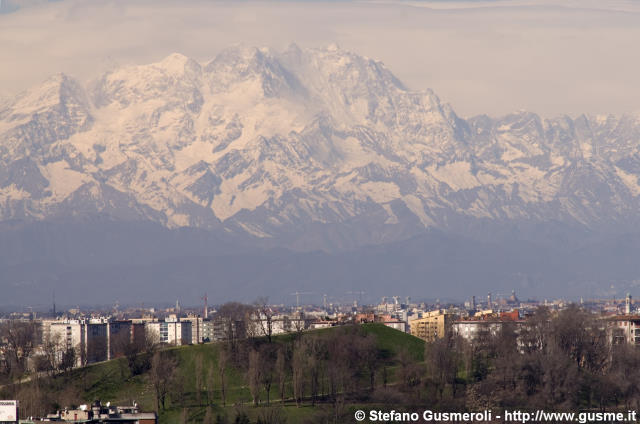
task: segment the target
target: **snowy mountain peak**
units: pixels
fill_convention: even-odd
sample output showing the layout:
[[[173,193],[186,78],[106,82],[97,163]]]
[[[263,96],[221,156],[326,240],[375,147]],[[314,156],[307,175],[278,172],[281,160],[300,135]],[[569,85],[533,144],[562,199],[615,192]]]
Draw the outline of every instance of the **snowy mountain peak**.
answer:
[[[292,246],[319,247],[332,242],[316,235],[324,228],[345,228],[339,243],[347,245],[407,237],[428,227],[457,228],[475,222],[565,222],[588,227],[607,225],[635,226],[640,199],[640,124],[636,115],[543,119],[533,113],[521,111],[495,119],[484,115],[464,120],[430,90],[410,92],[382,63],[333,46],[309,50],[292,44],[282,53],[265,48],[237,46],[225,50],[204,66],[178,52],[152,64],[115,68],[86,87],[61,73],[0,106],[0,218],[41,219],[71,213],[107,213],[112,216],[150,220],[170,227],[195,226],[273,239]]]
[[[81,85],[74,79],[62,73],[59,73],[52,76],[39,85],[19,94],[13,101],[8,102],[3,111],[0,111],[0,117],[12,112],[17,115],[24,116],[46,110],[57,105],[68,102],[76,102],[86,105],[85,93]]]
[[[299,87],[299,83],[281,64],[272,50],[265,48],[248,47],[243,45],[238,45],[221,52],[210,62],[204,68],[208,75],[211,87],[214,93],[228,91],[233,85],[252,83],[258,84],[265,97],[273,97],[291,95]]]
[[[200,64],[194,60],[187,57],[179,53],[172,53],[161,61],[157,65],[176,75],[180,75],[185,73],[189,71],[193,72],[197,72],[201,71]]]

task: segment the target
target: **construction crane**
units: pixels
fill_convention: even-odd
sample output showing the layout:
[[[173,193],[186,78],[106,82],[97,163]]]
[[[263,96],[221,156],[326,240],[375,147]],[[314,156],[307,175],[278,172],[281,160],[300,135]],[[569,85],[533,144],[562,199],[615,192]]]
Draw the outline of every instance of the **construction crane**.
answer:
[[[293,293],[290,293],[290,295],[295,295],[296,297],[296,308],[299,308],[299,296],[301,295],[305,295],[314,294],[311,292],[299,292],[297,291]]]

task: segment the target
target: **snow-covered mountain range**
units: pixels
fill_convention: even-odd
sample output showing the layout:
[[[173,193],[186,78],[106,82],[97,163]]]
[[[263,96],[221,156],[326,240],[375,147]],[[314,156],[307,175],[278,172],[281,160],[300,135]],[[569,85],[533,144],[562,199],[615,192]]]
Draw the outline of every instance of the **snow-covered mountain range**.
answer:
[[[103,214],[117,219],[153,221],[169,228],[194,227],[259,238],[298,248],[345,247],[403,239],[430,228],[459,232],[475,223],[554,222],[587,229],[632,228],[640,222],[640,115],[542,118],[534,113],[520,112],[498,118],[479,116],[463,120],[431,91],[410,91],[381,63],[338,48],[302,49],[294,45],[282,53],[263,48],[233,47],[204,64],[175,53],[157,63],[119,68],[86,85],[62,73],[0,105],[0,220],[45,220],[58,217]]]

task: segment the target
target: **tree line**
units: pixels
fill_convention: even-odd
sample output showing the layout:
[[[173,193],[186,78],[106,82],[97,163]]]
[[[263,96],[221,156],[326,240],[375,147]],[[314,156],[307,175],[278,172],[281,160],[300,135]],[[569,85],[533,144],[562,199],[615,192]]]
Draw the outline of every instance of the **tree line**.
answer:
[[[444,338],[426,344],[417,351],[410,349],[407,335],[400,346],[383,347],[376,335],[362,326],[350,325],[319,331],[301,332],[275,337],[266,328],[248,331],[246,316],[256,310],[240,304],[228,304],[220,308],[220,317],[229,328],[224,342],[200,346],[186,357],[183,349],[163,349],[151,340],[132,342],[120,363],[123,380],[141,377],[153,390],[154,406],[161,415],[168,411],[181,410],[180,421],[201,423],[250,422],[244,408],[258,408],[261,424],[285,422],[286,418],[279,406],[311,406],[315,412],[307,422],[338,423],[351,418],[350,405],[386,406],[410,411],[427,407],[435,410],[462,411],[509,408],[520,409],[575,410],[640,409],[640,351],[633,346],[613,343],[603,320],[575,305],[556,313],[540,307],[525,323],[505,323],[497,333],[488,326],[471,342],[449,331]],[[76,370],[68,392],[51,390],[52,385],[38,377],[28,382],[4,387],[5,394],[13,386],[15,395],[36,415],[36,405],[45,405],[49,408],[72,405],[81,399],[83,388],[92,385],[91,381],[83,381],[84,371]],[[2,368],[20,373],[31,346],[19,329],[12,328]],[[231,421],[224,411],[234,411],[236,421]],[[11,343],[25,347],[12,350]]]
[[[424,366],[426,371],[418,385],[425,391],[424,395],[442,408],[473,410],[509,408],[521,408],[574,411],[579,409],[640,408],[640,351],[633,345],[613,343],[605,321],[591,313],[574,305],[553,314],[546,307],[539,308],[533,316],[523,324],[505,323],[497,333],[482,330],[472,343],[451,333],[445,338],[426,345]]]
[[[150,381],[154,389],[156,405],[160,413],[167,408],[222,406],[239,406],[266,407],[263,412],[271,415],[262,418],[262,423],[281,422],[284,418],[271,407],[286,404],[320,406],[323,413],[334,417],[334,423],[345,415],[345,405],[356,399],[365,400],[378,385],[387,383],[376,380],[382,375],[377,371],[383,362],[391,363],[392,356],[383,354],[378,348],[375,337],[359,326],[350,325],[323,332],[298,333],[278,338],[270,338],[265,336],[235,340],[231,337],[223,343],[210,345],[210,351],[197,353],[193,360],[193,369],[186,375],[187,367],[180,365],[180,360],[173,350],[159,351],[154,353],[149,373]],[[236,394],[231,402],[229,396],[232,371],[234,375],[234,390],[240,385],[247,388],[246,396]],[[225,417],[208,413],[201,419],[203,423],[226,422]],[[184,386],[187,376],[193,375],[192,385]]]

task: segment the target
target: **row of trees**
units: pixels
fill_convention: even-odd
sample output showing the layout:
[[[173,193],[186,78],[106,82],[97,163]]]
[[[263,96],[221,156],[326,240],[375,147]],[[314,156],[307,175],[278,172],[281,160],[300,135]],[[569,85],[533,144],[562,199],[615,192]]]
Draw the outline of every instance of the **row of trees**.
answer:
[[[425,372],[420,382],[421,388],[441,406],[469,409],[480,409],[502,407],[572,410],[579,408],[606,408],[611,407],[640,408],[640,350],[625,344],[612,344],[603,320],[574,305],[552,316],[548,309],[541,307],[525,325],[507,324],[495,335],[488,330],[480,335],[471,343],[452,335],[427,345],[425,352]]]
[[[488,408],[523,408],[572,410],[577,408],[602,409],[615,407],[640,408],[640,352],[633,346],[612,344],[604,321],[578,307],[571,307],[556,314],[542,307],[525,324],[507,323],[497,333],[489,326],[471,342],[450,333],[444,338],[425,345],[423,361],[401,347],[393,357],[378,348],[375,338],[357,326],[345,326],[329,332],[304,333],[270,342],[270,338],[240,339],[226,343],[215,365],[204,366],[201,359],[196,359],[196,396],[198,405],[216,403],[227,404],[225,374],[230,368],[240,370],[251,396],[246,400],[255,405],[270,405],[276,396],[279,403],[289,402],[331,405],[335,420],[350,402],[388,402],[394,405],[423,405],[450,410],[480,410]]]
[[[235,304],[226,311],[230,324],[226,343],[198,347],[189,363],[179,363],[185,360],[181,350],[160,350],[152,340],[127,341],[130,345],[124,347],[123,378],[140,375],[152,384],[158,410],[236,404],[269,405],[289,403],[319,405],[325,421],[340,422],[349,403],[388,403],[393,406],[442,408],[448,410],[474,410],[492,408],[576,409],[581,408],[640,408],[640,352],[632,346],[612,344],[602,320],[575,306],[554,314],[542,307],[526,324],[506,324],[497,333],[489,327],[471,343],[450,333],[445,338],[425,345],[424,356],[400,347],[393,351],[379,349],[380,341],[360,326],[346,326],[326,331],[304,333],[300,332],[275,339],[264,333],[252,338],[238,322],[246,322],[247,314],[255,314],[255,308]],[[28,358],[30,343],[23,341],[25,329],[11,327],[6,340],[11,337],[16,348],[4,355],[3,369],[20,369]],[[47,383],[36,380],[29,383],[32,390],[15,396],[40,396],[49,402],[62,402],[61,394],[50,393],[48,399],[43,393]]]
[[[293,401],[297,404],[307,401],[314,405],[318,402],[329,402],[335,405],[344,402],[345,397],[356,396],[363,390],[375,389],[377,370],[382,358],[376,346],[375,337],[363,331],[361,327],[347,326],[330,332],[315,334],[311,333],[299,334],[284,341],[270,342],[268,338],[252,339],[243,339],[232,344],[212,345],[210,356],[201,352],[194,358],[194,395],[191,400],[198,405],[217,403],[227,406],[228,372],[232,369],[235,376],[241,375],[249,390],[250,402],[255,406],[273,404],[272,395],[276,395],[279,402]],[[158,351],[153,356],[149,375],[155,391],[158,409],[163,410],[166,406],[167,397],[171,398],[172,405],[179,405],[180,390],[187,390],[182,386],[186,376],[180,374],[180,368],[184,373],[185,367],[180,367],[174,351]],[[204,361],[207,356],[216,360]]]
[[[271,387],[276,382],[280,399],[284,403],[286,394],[290,392],[298,405],[307,398],[313,404],[320,400],[328,400],[334,404],[346,396],[357,393],[364,387],[374,390],[376,370],[381,360],[374,336],[362,331],[361,327],[347,326],[325,334],[306,334],[289,344],[275,344],[266,343],[250,348],[247,375],[254,405],[261,403],[260,393],[266,395],[266,404],[270,402],[269,395]]]
[[[275,312],[268,304],[267,298],[260,298],[252,304],[245,304],[237,302],[229,302],[222,305],[217,312],[215,319],[223,324],[226,337],[227,344],[231,353],[235,355],[238,344],[241,340],[264,337],[268,343],[272,342],[274,331],[274,322]],[[304,313],[298,312],[296,317],[287,317],[288,325],[292,331],[299,333],[305,329]]]

